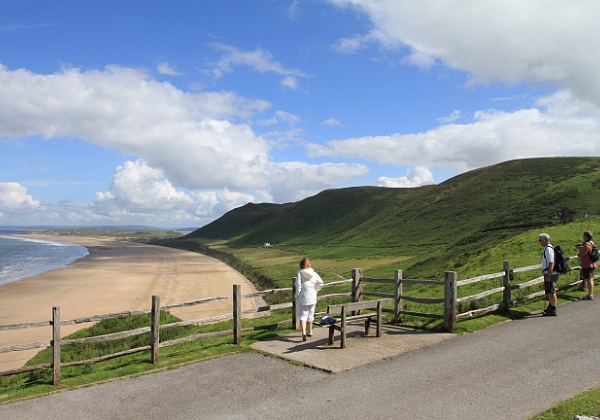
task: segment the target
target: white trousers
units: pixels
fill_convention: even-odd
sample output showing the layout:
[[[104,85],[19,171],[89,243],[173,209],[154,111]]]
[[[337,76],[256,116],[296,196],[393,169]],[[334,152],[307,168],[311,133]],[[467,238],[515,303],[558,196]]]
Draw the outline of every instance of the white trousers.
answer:
[[[312,304],[313,305],[298,305],[298,308],[299,318],[302,322],[303,321],[313,322],[314,320],[315,309],[316,305]]]

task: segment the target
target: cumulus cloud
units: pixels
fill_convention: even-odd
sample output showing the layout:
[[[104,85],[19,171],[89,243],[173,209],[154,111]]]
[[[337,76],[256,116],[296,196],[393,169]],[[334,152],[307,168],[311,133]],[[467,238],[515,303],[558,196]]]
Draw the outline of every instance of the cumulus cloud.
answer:
[[[163,171],[151,167],[143,161],[139,160],[134,162],[128,161],[118,167],[115,171],[112,182],[107,192],[98,192],[89,215],[96,219],[113,220],[137,220],[141,219],[150,221],[156,225],[168,225],[173,223],[198,225],[209,222],[230,210],[253,200],[254,196],[249,194],[230,191],[226,188],[210,191],[199,191],[187,192],[176,189],[164,175]]]
[[[340,41],[338,50],[352,52],[376,42],[384,47],[408,51],[405,62],[427,68],[437,62],[468,73],[473,83],[484,83],[498,81],[513,83],[524,81],[539,83],[549,82],[572,90],[576,95],[600,105],[600,54],[594,41],[600,39],[600,25],[595,24],[600,11],[600,3],[593,0],[571,0],[566,8],[564,2],[540,0],[523,1],[519,0],[490,1],[428,0],[329,0],[333,4],[352,7],[367,15],[373,26],[369,33],[356,35]]]
[[[34,200],[27,192],[27,188],[15,182],[5,182],[0,184],[0,209],[36,207],[40,207],[40,203],[38,200]]]
[[[377,181],[377,185],[382,187],[397,188],[412,188],[435,183],[434,178],[432,173],[427,167],[418,166],[413,169],[407,170],[406,176],[395,178],[383,177],[379,177]]]
[[[66,215],[73,220],[80,217],[98,221],[135,220],[135,216],[144,215],[148,223],[159,220],[165,223],[167,213],[172,223],[179,220],[198,223],[198,217],[219,217],[219,211],[251,201],[268,199],[278,202],[317,193],[322,189],[335,187],[366,170],[365,166],[347,165],[303,165],[272,162],[269,154],[275,138],[266,139],[256,134],[250,126],[249,118],[266,111],[270,106],[269,102],[248,99],[230,92],[185,92],[168,83],[160,82],[141,70],[112,66],[99,70],[82,71],[75,68],[66,68],[53,74],[37,74],[24,69],[10,70],[4,66],[0,67],[0,137],[19,138],[41,135],[47,140],[66,137],[76,138],[104,148],[115,150],[127,156],[137,156],[139,160],[126,162],[117,168],[108,191],[98,193],[94,202],[71,209],[64,206],[57,210],[56,215]],[[292,129],[300,121],[299,116],[281,110],[274,112],[275,122],[285,124]],[[12,202],[16,194],[31,206],[39,204],[10,182]],[[302,188],[293,188],[283,180],[302,179]],[[287,139],[297,136],[300,132],[287,132]],[[48,217],[54,217],[55,212],[47,211]],[[3,199],[7,203],[9,195],[5,192]]]
[[[16,182],[0,182],[0,220],[4,222],[11,222],[17,218],[22,217],[27,218],[33,215],[47,213],[46,209],[39,201],[35,199],[28,193],[27,188]]]
[[[512,159],[530,157],[596,155],[600,154],[600,109],[593,104],[576,98],[565,90],[540,99],[537,103],[538,107],[510,112],[491,110],[477,112],[470,124],[447,124],[422,133],[412,134],[394,134],[382,136],[372,136],[330,141],[323,144],[312,144],[307,147],[312,156],[331,156],[351,158],[362,158],[388,164],[453,167],[459,172]]]
[[[175,189],[169,180],[164,179],[164,171],[152,168],[142,161],[133,162],[128,161],[116,168],[113,179],[108,192],[104,193],[100,192],[95,196],[98,203],[115,203],[121,208],[134,209],[139,212],[148,209],[154,212],[171,212],[180,208],[186,208],[192,201],[182,192]]]
[[[70,68],[54,74],[40,75],[21,69],[12,71],[0,66],[0,107],[4,110],[0,115],[0,136],[24,137],[41,134],[47,139],[59,137],[75,137],[102,147],[116,150],[126,155],[138,155],[151,166],[164,170],[174,184],[188,188],[219,188],[226,184],[239,189],[265,186],[268,148],[267,143],[255,134],[246,123],[235,123],[267,108],[270,104],[259,100],[249,100],[230,93],[186,93],[167,83],[162,83],[137,70],[112,66],[102,70],[82,71]]]

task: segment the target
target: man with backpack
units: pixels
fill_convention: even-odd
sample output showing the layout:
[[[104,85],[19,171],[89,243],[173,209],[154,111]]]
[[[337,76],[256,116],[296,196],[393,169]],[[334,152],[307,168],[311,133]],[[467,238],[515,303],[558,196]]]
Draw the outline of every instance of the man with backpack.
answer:
[[[578,255],[580,263],[582,283],[587,287],[588,294],[582,298],[585,300],[593,300],[594,282],[594,270],[598,265],[598,252],[595,244],[592,240],[592,232],[587,231],[583,232],[583,241],[585,242],[576,244],[576,248],[578,249]]]
[[[556,293],[559,274],[554,268],[555,262],[555,255],[553,246],[550,243],[550,236],[546,233],[541,233],[539,236],[540,245],[544,247],[544,251],[542,255],[542,272],[544,279],[544,291],[549,303],[548,307],[544,309],[543,316],[557,316],[556,310],[557,298]]]

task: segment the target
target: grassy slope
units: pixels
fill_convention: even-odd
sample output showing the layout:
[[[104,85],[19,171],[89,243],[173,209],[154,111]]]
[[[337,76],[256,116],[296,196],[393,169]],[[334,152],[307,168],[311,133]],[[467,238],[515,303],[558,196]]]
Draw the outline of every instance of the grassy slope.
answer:
[[[201,238],[224,239],[230,249],[259,247],[265,241],[276,244],[277,248],[295,255],[307,254],[316,259],[343,261],[359,259],[389,259],[409,277],[438,278],[445,270],[462,266],[495,244],[527,230],[563,224],[589,213],[600,214],[600,158],[545,158],[512,161],[468,172],[438,185],[411,189],[396,189],[369,187],[329,190],[295,203],[278,204],[250,204],[231,211],[216,221],[188,235],[187,241]]]

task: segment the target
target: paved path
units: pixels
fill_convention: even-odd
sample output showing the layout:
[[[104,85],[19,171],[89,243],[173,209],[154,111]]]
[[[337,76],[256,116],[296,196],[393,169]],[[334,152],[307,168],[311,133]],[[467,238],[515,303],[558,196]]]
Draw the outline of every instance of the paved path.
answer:
[[[352,418],[385,419],[525,419],[565,399],[600,385],[600,301],[579,301],[560,306],[558,317],[534,317],[500,324],[477,333],[451,338],[405,354],[339,373],[331,374],[254,353],[235,355],[155,374],[63,392],[32,400],[0,406],[0,419],[169,419],[291,419]]]

